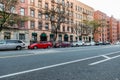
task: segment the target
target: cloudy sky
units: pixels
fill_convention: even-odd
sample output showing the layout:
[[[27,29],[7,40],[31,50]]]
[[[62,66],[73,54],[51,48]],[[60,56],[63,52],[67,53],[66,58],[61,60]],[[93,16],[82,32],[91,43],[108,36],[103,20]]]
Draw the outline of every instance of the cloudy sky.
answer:
[[[79,0],[79,1],[84,3],[92,7],[96,10],[99,10],[105,13],[109,16],[113,15],[115,18],[120,19],[120,1],[118,0]]]

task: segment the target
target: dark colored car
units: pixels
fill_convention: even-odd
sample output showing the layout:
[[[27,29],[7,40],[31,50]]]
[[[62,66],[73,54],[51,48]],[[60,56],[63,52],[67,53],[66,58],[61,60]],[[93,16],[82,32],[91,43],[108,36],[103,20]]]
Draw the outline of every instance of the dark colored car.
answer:
[[[45,48],[50,48],[54,45],[50,42],[45,41],[41,42],[35,43],[29,45],[28,48],[28,49],[32,49]]]
[[[95,45],[110,45],[110,42],[106,41],[107,42],[96,42]]]
[[[55,48],[66,47],[70,47],[71,45],[71,43],[69,42],[56,42],[54,46]]]

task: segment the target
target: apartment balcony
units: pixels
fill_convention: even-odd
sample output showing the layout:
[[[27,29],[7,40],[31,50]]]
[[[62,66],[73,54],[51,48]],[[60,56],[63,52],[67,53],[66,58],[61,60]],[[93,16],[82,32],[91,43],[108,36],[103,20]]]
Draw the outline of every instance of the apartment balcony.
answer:
[[[81,12],[85,15],[90,15],[85,11]]]
[[[81,33],[82,36],[88,36],[90,34],[86,33]]]
[[[56,30],[55,29],[51,29],[51,32],[54,33],[56,32]],[[58,30],[57,30],[57,33],[64,33],[62,31]]]

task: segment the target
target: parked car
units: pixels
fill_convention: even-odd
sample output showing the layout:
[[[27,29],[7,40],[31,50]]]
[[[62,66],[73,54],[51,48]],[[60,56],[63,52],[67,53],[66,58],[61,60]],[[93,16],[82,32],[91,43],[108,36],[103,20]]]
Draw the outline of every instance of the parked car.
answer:
[[[95,42],[93,41],[88,42],[88,41],[83,44],[86,46],[91,46],[95,45]]]
[[[56,42],[54,46],[55,48],[66,47],[70,47],[71,45],[71,43],[69,42]]]
[[[29,45],[28,44],[28,49],[32,49],[45,48],[49,48],[53,47],[53,44],[50,42],[46,41],[42,41],[42,42],[33,43]]]
[[[89,42],[85,42],[84,45],[86,46],[90,46],[92,44]]]
[[[95,45],[95,43],[96,42],[92,41],[90,43],[91,46]]]
[[[110,45],[110,42],[106,41],[107,42],[96,42],[95,45]]]
[[[84,42],[80,41],[76,42],[73,42],[71,46],[73,47],[77,47],[85,45],[84,44]]]
[[[120,45],[120,42],[118,41],[114,43],[116,44],[114,45]]]
[[[4,50],[11,49],[22,50],[20,49],[25,48],[25,43],[23,41],[19,40],[0,40],[0,50]]]

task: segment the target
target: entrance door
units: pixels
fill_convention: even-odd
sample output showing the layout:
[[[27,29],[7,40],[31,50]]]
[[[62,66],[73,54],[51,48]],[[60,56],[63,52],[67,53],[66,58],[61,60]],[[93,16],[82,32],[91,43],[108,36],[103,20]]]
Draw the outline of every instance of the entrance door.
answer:
[[[40,37],[40,40],[43,41],[47,41],[47,35],[44,33],[42,33]]]

